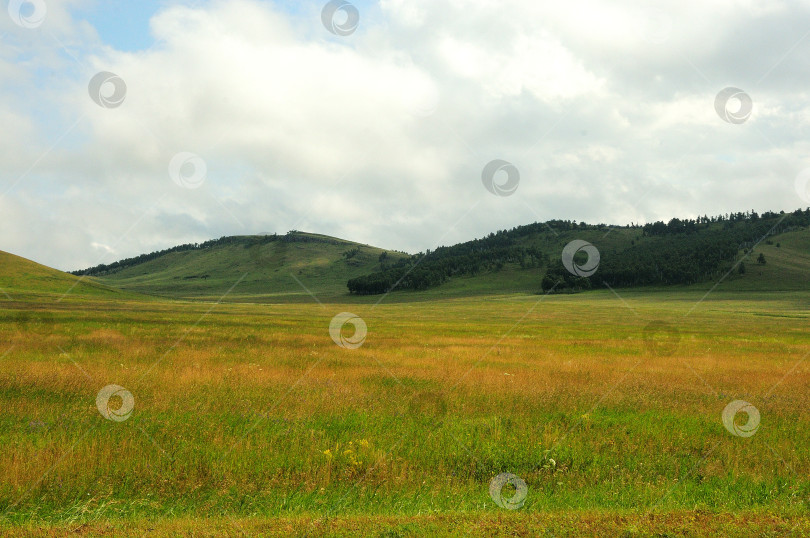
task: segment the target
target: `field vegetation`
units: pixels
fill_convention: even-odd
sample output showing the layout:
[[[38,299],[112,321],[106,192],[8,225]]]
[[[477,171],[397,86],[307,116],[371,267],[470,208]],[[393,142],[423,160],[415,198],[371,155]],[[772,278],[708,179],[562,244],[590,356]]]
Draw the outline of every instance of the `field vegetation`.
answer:
[[[417,536],[426,533],[444,535],[714,534],[745,535],[753,530],[773,535],[810,533],[810,417],[808,407],[810,337],[806,331],[810,294],[717,292],[701,302],[704,290],[551,295],[505,295],[376,304],[367,302],[275,305],[166,301],[132,296],[112,299],[85,294],[58,303],[48,294],[21,297],[8,289],[2,307],[0,382],[0,508],[6,533],[208,535],[220,534]],[[753,437],[736,437],[722,424],[721,413],[735,399],[748,401],[761,412],[761,425]],[[333,316],[348,310],[364,320],[369,330],[360,348],[337,346],[328,333]],[[493,477],[510,472],[526,482],[527,494],[519,510],[499,508],[488,490]],[[105,419],[97,407],[97,393],[112,383],[132,393],[135,408],[123,421]],[[124,400],[116,395],[108,403],[113,415]]]

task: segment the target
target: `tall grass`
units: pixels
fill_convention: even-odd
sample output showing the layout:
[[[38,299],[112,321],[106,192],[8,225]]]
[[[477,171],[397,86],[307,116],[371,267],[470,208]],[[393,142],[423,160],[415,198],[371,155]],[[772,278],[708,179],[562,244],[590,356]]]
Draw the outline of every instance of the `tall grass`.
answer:
[[[696,509],[720,512],[753,511],[787,515],[807,512],[810,493],[809,362],[799,362],[810,350],[803,294],[765,302],[730,298],[709,300],[686,316],[700,295],[671,294],[666,301],[632,293],[622,302],[604,293],[580,296],[491,298],[391,305],[213,305],[188,303],[78,301],[5,304],[0,335],[0,508],[5,523],[62,524],[162,516],[171,518],[272,516],[313,518],[504,512],[489,498],[489,481],[503,471],[519,475],[529,487],[522,515],[568,510],[666,513]],[[363,347],[352,351],[336,346],[327,332],[332,316],[349,309],[367,321],[368,335]],[[750,438],[734,437],[723,426],[720,413],[736,398],[751,402],[762,414],[761,428]],[[123,386],[135,396],[135,412],[124,422],[107,421],[96,408],[96,393],[109,383]],[[644,327],[655,318],[677,327],[680,337],[672,355],[658,354],[644,340]],[[46,323],[17,323],[19,308],[50,313]]]

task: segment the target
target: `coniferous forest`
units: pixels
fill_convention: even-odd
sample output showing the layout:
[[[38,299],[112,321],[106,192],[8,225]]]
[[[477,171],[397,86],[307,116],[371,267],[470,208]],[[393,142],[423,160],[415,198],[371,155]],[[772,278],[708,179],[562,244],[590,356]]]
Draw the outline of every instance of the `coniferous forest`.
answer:
[[[734,268],[739,252],[745,252],[769,236],[810,225],[810,209],[800,209],[790,213],[765,212],[761,215],[753,211],[692,219],[672,219],[666,223],[660,221],[643,225],[630,225],[619,229],[637,231],[629,243],[600,252],[601,260],[597,273],[589,277],[576,276],[564,268],[560,256],[562,247],[551,249],[554,236],[601,233],[608,236],[612,228],[602,224],[594,225],[559,220],[531,224],[493,233],[484,238],[420,253],[391,264],[381,258],[380,271],[350,280],[347,284],[350,293],[363,295],[385,293],[393,289],[422,290],[437,286],[454,277],[477,274],[483,271],[498,271],[509,263],[522,267],[546,269],[540,285],[543,291],[572,291],[609,286],[618,287],[653,285],[692,284],[717,278]],[[543,247],[533,244],[532,237],[546,237]]]

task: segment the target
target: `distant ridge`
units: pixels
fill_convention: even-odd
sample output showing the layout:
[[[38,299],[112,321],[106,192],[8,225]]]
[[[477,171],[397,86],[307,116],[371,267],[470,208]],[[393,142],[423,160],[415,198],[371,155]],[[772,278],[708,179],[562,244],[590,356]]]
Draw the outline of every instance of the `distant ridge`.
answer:
[[[108,285],[147,294],[178,298],[217,298],[228,292],[228,300],[261,301],[265,302],[325,299],[346,295],[346,282],[350,279],[380,269],[380,260],[388,259],[397,260],[407,255],[325,235],[298,231],[291,231],[283,235],[278,234],[224,237],[200,243],[190,243],[74,272],[74,274],[92,277]],[[238,287],[227,292],[238,281]]]
[[[712,217],[705,216],[694,219],[671,219],[667,224],[661,221],[648,224],[611,227],[603,224],[593,225],[571,221],[552,221],[521,226],[493,233],[483,238],[418,254],[385,266],[381,270],[350,280],[347,285],[352,294],[386,294],[393,289],[424,290],[442,285],[450,280],[500,271],[507,267],[544,273],[536,288],[545,292],[568,292],[604,287],[614,288],[644,286],[692,285],[746,274],[746,264],[767,265],[767,257],[749,259],[751,249],[769,245],[769,237],[796,230],[805,230],[810,224],[810,209],[800,209],[790,213],[765,212],[761,215],[753,211],[733,213]],[[564,267],[562,253],[570,248],[578,260],[569,268]],[[593,270],[583,271],[585,262],[593,263]],[[592,261],[586,253],[589,249],[595,255]]]
[[[219,298],[227,291],[229,300],[275,302],[349,299],[350,295],[370,295],[404,291],[416,292],[412,297],[457,296],[516,293],[567,293],[599,288],[612,288],[712,285],[720,281],[724,289],[755,290],[789,290],[810,288],[810,208],[787,213],[748,211],[694,219],[674,219],[642,225],[612,226],[560,220],[529,224],[491,233],[486,237],[410,255],[320,234],[293,231],[283,234],[224,237],[200,243],[186,244],[74,272],[106,286],[173,298]],[[563,266],[562,254],[568,245],[590,244],[600,257],[592,274],[579,274]],[[582,249],[571,262],[583,268],[587,258]]]
[[[78,276],[99,276],[111,274],[128,267],[132,267],[174,252],[183,252],[208,249],[219,246],[228,245],[242,245],[249,247],[278,241],[290,243],[295,242],[317,242],[333,244],[355,244],[351,242],[319,234],[291,231],[284,235],[278,235],[274,233],[263,233],[252,236],[224,236],[218,239],[209,240],[202,243],[189,243],[118,261],[111,264],[102,264],[88,269],[72,271],[71,273]]]

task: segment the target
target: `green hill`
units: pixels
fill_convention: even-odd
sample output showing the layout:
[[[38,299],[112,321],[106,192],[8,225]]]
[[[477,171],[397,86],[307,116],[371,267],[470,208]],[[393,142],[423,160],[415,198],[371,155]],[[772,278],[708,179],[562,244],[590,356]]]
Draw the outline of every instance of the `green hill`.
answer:
[[[121,291],[87,278],[82,278],[47,267],[21,257],[6,252],[0,251],[0,300],[15,300],[37,296],[49,296],[57,299],[62,297],[79,296],[121,296]]]
[[[735,213],[722,216],[615,227],[564,221],[551,221],[502,230],[476,240],[413,255],[389,251],[328,236],[298,232],[282,235],[225,237],[200,244],[188,244],[77,272],[104,284],[146,294],[178,298],[215,300],[227,294],[226,301],[276,302],[348,300],[352,296],[377,295],[396,290],[389,300],[416,300],[444,297],[512,293],[571,292],[599,288],[672,287],[709,288],[722,280],[720,290],[765,291],[807,289],[810,284],[810,210],[798,210],[792,213]],[[600,254],[598,270],[591,276],[577,276],[563,266],[561,253],[575,240],[589,242]],[[589,259],[581,252],[572,260],[581,266]]]
[[[200,244],[191,244],[77,272],[78,274],[91,276],[108,285],[147,294],[189,299],[194,298],[217,299],[227,294],[227,301],[280,302],[297,301],[312,301],[310,293],[320,300],[330,300],[347,294],[346,281],[380,268],[380,256],[386,259],[397,260],[407,255],[323,235],[300,232],[291,232],[285,235],[247,236],[225,237]]]
[[[387,265],[372,273],[350,280],[347,285],[352,293],[360,295],[382,294],[392,289],[421,291],[448,287],[458,289],[463,282],[469,290],[570,292],[599,288],[624,288],[679,285],[700,286],[721,282],[728,288],[733,281],[738,289],[805,289],[810,273],[806,252],[810,210],[798,210],[792,213],[749,212],[656,223],[618,227],[563,221],[537,223],[499,231],[483,238],[418,254]],[[567,268],[563,260],[565,251],[571,251]]]
[[[722,278],[722,283],[717,286],[716,291],[764,292],[810,290],[810,229],[801,229],[772,236],[747,253],[742,249],[738,250],[734,262],[724,264],[725,271],[712,274],[714,280],[707,279],[691,284],[672,284],[646,285],[636,287],[647,291],[680,289],[693,290],[708,290]],[[421,291],[401,291],[396,293],[418,299],[518,293],[539,293],[543,291],[542,281],[548,271],[546,267],[521,268],[519,263],[505,263],[501,269],[486,270],[474,275],[453,276],[441,284]],[[605,239],[604,234],[563,232],[549,242],[550,250],[556,248],[560,253],[566,243],[580,237],[604,248],[613,245],[617,248],[623,243],[630,243],[636,236],[623,228],[612,232]],[[603,287],[598,280],[600,272],[589,278],[592,283],[591,289]],[[738,264],[733,271],[731,266],[739,261],[745,266],[745,274],[740,274]],[[759,264],[756,260],[760,252],[764,255],[766,264]],[[610,286],[616,289],[627,290],[635,286]],[[563,288],[555,290],[563,292],[582,291]]]
[[[743,275],[738,274],[726,285],[724,289],[752,291],[806,290],[810,289],[810,229],[804,228],[772,236],[762,242],[751,252],[747,256],[745,263],[746,269]],[[755,261],[760,253],[764,256],[766,264],[760,264]],[[739,256],[743,255],[742,251]]]

